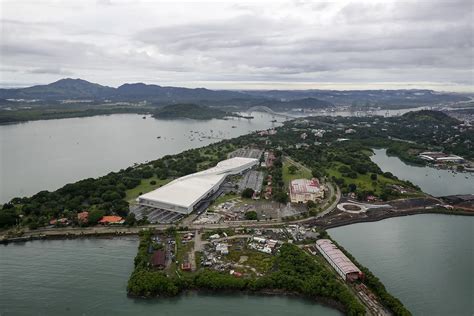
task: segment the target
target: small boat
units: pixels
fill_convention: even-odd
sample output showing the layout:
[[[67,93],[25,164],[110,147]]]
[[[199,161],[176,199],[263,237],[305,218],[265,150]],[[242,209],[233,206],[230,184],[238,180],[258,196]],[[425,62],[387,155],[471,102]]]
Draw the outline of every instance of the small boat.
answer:
[[[278,121],[274,119],[275,120],[271,120],[272,123],[274,123]]]
[[[233,125],[232,128],[236,128],[237,127]]]
[[[142,119],[146,119],[146,116],[143,116]]]
[[[157,136],[157,139],[160,139],[161,137],[162,136]]]

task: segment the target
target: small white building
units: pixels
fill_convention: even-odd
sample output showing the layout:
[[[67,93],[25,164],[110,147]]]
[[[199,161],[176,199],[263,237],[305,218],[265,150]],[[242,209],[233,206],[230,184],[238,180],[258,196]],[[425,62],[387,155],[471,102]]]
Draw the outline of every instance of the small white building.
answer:
[[[216,251],[221,254],[223,255],[227,255],[229,253],[228,246],[228,245],[224,243],[220,243],[216,245]]]

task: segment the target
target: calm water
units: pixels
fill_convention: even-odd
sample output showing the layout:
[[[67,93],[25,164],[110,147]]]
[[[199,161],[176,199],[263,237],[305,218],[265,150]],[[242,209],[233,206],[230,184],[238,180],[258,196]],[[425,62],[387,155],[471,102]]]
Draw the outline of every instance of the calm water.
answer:
[[[29,196],[41,190],[54,190],[68,183],[90,177],[96,177],[138,163],[156,159],[165,155],[178,153],[188,149],[204,146],[223,138],[230,138],[246,134],[252,131],[270,128],[276,123],[271,123],[272,116],[262,113],[251,113],[255,118],[251,120],[244,119],[200,121],[190,120],[156,120],[149,117],[144,120],[141,115],[127,114],[27,122],[27,123],[0,126],[0,203],[4,203],[17,196]],[[197,136],[191,139],[191,130],[213,137],[212,139],[204,138],[200,142]]]
[[[413,216],[394,218],[372,223],[362,223],[328,230],[330,235],[354,255],[358,261],[370,269],[385,285],[390,292],[401,300],[414,315],[448,315],[452,316],[463,315],[470,316],[474,315],[474,217],[426,214]]]
[[[53,241],[37,241],[0,247],[0,315],[167,315],[171,316],[180,315],[211,316],[230,315],[266,315],[271,316],[286,315],[326,315],[331,316],[341,315],[338,311],[301,299],[282,297],[236,295],[206,295],[190,294],[174,299],[150,300],[140,300],[128,298],[125,291],[126,283],[133,266],[133,259],[137,250],[137,240],[133,238],[114,239],[100,239]]]
[[[408,165],[403,162],[397,157],[393,157],[387,156],[385,149],[375,149],[374,151],[375,155],[370,158],[385,172],[390,172],[399,178],[404,180],[408,180],[417,185],[425,192],[434,196],[442,196],[460,194],[470,194],[474,193],[474,173],[456,173],[446,170],[440,170],[429,167],[421,167]]]

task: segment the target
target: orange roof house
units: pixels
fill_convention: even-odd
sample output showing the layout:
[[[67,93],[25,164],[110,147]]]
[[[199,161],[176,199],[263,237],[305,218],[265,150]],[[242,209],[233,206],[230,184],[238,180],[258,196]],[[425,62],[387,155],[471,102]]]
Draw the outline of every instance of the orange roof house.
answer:
[[[118,216],[103,216],[99,221],[100,224],[122,224],[124,223],[124,219],[122,217]]]

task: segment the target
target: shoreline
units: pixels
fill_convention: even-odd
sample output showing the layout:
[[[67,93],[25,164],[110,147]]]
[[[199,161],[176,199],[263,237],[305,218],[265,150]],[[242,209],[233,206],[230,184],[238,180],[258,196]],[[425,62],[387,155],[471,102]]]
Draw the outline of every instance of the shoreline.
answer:
[[[19,243],[37,240],[61,240],[72,239],[91,238],[112,237],[135,236],[143,229],[151,228],[157,230],[164,230],[168,226],[152,226],[122,227],[100,227],[103,231],[92,230],[97,226],[90,229],[68,228],[69,232],[56,231],[53,229],[41,231],[32,231],[37,234],[31,234],[26,236],[10,237],[0,239],[0,244],[7,245],[10,243]],[[354,224],[368,222],[375,222],[391,218],[406,216],[429,214],[449,215],[460,216],[474,216],[474,212],[464,211],[436,210],[430,210],[420,209],[401,212],[386,213],[376,217],[370,217],[354,218],[338,222],[331,223],[326,225],[313,225],[325,230],[327,229],[351,225]],[[279,222],[273,224],[278,225],[290,224],[293,222]],[[189,225],[189,230],[201,229],[203,227],[195,228]],[[314,219],[307,219],[308,222],[314,221]],[[213,227],[208,228],[213,230]]]
[[[320,226],[318,226],[326,230],[327,229],[346,226],[359,223],[372,222],[376,222],[387,219],[399,217],[408,216],[428,214],[450,215],[459,216],[474,216],[474,212],[464,211],[437,210],[427,210],[422,209],[418,210],[412,210],[400,212],[396,212],[385,214],[375,217],[371,217],[355,218]]]
[[[342,313],[346,313],[342,304],[336,300],[320,296],[313,297],[309,297],[296,292],[292,292],[279,289],[265,289],[257,291],[243,290],[232,290],[226,289],[217,291],[204,288],[194,288],[184,290],[176,296],[137,296],[127,292],[127,297],[134,299],[139,299],[149,301],[165,298],[163,299],[179,298],[191,294],[216,296],[237,294],[251,296],[275,296],[301,299],[315,304],[331,308],[337,310]]]

